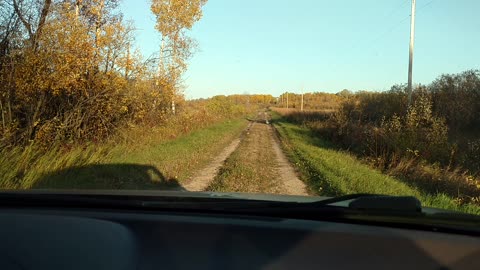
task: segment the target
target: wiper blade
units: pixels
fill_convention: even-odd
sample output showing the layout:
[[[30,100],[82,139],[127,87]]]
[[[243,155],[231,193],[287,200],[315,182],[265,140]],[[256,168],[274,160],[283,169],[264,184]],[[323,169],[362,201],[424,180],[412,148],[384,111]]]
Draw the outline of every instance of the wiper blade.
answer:
[[[267,203],[263,205],[256,206],[256,211],[294,212],[301,213],[312,213],[326,211],[331,211],[335,209],[344,213],[359,214],[370,214],[402,216],[423,215],[420,201],[416,198],[412,196],[395,196],[372,194],[362,194],[351,194],[318,201],[304,203],[302,202],[287,202]]]
[[[367,194],[360,193],[356,194],[351,194],[332,198],[312,203],[310,204],[317,206],[324,206],[328,205],[333,206],[343,203],[349,203],[344,205],[350,209],[370,211],[392,211],[401,212],[420,213],[422,210],[421,202],[415,197],[411,196],[396,196],[372,194]]]
[[[421,203],[416,197],[410,196],[401,196],[397,197],[389,196],[374,196],[370,197],[365,197],[359,198],[349,203],[349,207],[352,209],[363,210],[384,210],[399,211],[413,213],[422,213],[422,208]]]
[[[334,204],[348,201],[366,197],[378,196],[380,195],[373,194],[361,193],[357,193],[355,194],[351,194],[340,196],[334,197],[327,199],[311,203],[313,204],[321,206],[322,205],[330,205]]]
[[[350,195],[342,196],[318,202],[318,204],[325,205],[333,205],[344,202],[348,202],[348,209],[371,211],[388,211],[403,212],[418,213],[422,212],[422,205],[420,201],[415,197],[411,196],[392,196],[388,195],[368,194],[352,194]]]

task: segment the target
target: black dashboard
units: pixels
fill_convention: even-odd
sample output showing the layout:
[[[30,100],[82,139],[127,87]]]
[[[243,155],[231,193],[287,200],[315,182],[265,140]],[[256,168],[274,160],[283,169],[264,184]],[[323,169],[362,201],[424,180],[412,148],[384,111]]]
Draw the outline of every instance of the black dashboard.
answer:
[[[406,269],[480,269],[480,239],[472,236],[353,224],[306,220],[194,213],[163,213],[159,211],[124,211],[112,210],[32,208],[3,208],[0,212],[0,269],[214,269]]]

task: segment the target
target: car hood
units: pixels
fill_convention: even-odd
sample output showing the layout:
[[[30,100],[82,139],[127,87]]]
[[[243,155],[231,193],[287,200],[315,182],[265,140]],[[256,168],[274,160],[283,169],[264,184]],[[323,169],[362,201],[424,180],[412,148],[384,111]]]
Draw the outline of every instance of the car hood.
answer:
[[[31,189],[29,190],[0,190],[0,194],[37,195],[57,195],[112,196],[127,196],[144,197],[153,199],[156,197],[173,198],[182,199],[180,198],[203,199],[215,199],[224,200],[226,199],[239,200],[283,202],[288,202],[307,203],[316,202],[332,198],[328,196],[310,196],[288,195],[253,193],[219,192],[196,192],[178,191],[156,190],[83,190],[75,189],[71,190],[67,189]],[[447,213],[456,214],[463,214],[460,212],[436,208],[422,206],[422,212],[429,214]],[[329,204],[333,206],[348,207],[350,200]]]
[[[235,199],[267,201],[290,202],[296,202],[305,203],[318,201],[330,198],[332,197],[318,196],[281,195],[275,194],[247,193],[223,192],[197,192],[175,191],[149,190],[79,190],[37,189],[32,189],[30,190],[1,190],[0,194],[28,194],[35,195],[33,194],[68,195],[85,195],[134,196],[184,198],[204,198]]]

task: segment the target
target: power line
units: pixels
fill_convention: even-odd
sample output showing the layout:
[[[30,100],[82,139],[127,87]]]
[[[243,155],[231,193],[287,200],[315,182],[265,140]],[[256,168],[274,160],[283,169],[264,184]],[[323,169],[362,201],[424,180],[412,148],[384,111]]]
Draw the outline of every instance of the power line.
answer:
[[[410,16],[408,16],[404,18],[395,25],[391,27],[386,31],[384,32],[371,42],[369,43],[375,43],[381,39],[385,36],[391,33],[392,32],[410,18]]]
[[[382,39],[389,34],[395,30],[404,23],[410,19],[411,15],[409,13],[409,15],[400,20],[399,22],[388,29],[374,39],[370,40],[372,41],[365,44],[368,44],[368,47],[374,43],[375,43]],[[432,4],[435,0],[432,0],[418,8],[417,9],[416,13],[419,14],[420,11]],[[410,1],[406,0],[401,6],[404,4],[409,2]]]
[[[399,5],[393,9],[385,16],[383,17],[386,18],[391,17],[393,15],[403,8],[409,1],[408,0],[404,0],[399,4],[401,5]]]
[[[373,39],[370,39],[370,41],[364,42],[362,45],[362,42],[358,42],[353,46],[350,49],[350,51],[355,50],[363,45],[364,46],[370,47],[373,43],[375,43],[394,30],[400,25],[404,22],[410,18],[410,16],[406,16],[408,17],[404,18],[396,24],[391,27],[385,31],[384,31],[378,36]],[[409,0],[403,0],[402,2],[390,11],[391,12],[385,13],[388,14],[382,18],[385,18],[390,17],[402,8],[405,4],[409,2]]]
[[[420,10],[428,6],[434,2],[436,0],[432,0],[430,1],[419,8],[418,10]]]
[[[372,45],[383,39],[383,38],[391,33],[398,28],[403,24],[410,19],[411,15],[409,14],[410,15],[404,17],[394,25],[389,28],[373,39],[362,44],[362,42],[358,42],[353,46],[351,47],[350,51],[355,50],[360,47],[372,47]],[[411,1],[407,0],[404,0],[398,5],[389,12],[386,17],[384,18],[389,17],[405,6],[405,4],[409,3]],[[417,14],[422,10],[427,7],[431,5],[435,0],[431,0],[419,8],[415,9]]]

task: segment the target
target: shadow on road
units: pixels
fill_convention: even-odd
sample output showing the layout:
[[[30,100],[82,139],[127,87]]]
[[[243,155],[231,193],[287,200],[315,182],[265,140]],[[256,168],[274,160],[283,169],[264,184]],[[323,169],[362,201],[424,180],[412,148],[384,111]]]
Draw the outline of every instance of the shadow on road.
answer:
[[[40,176],[32,187],[33,188],[73,189],[135,189],[184,190],[176,179],[168,179],[155,167],[150,165],[132,164],[114,163],[112,164],[96,164],[71,167],[56,171]]]

